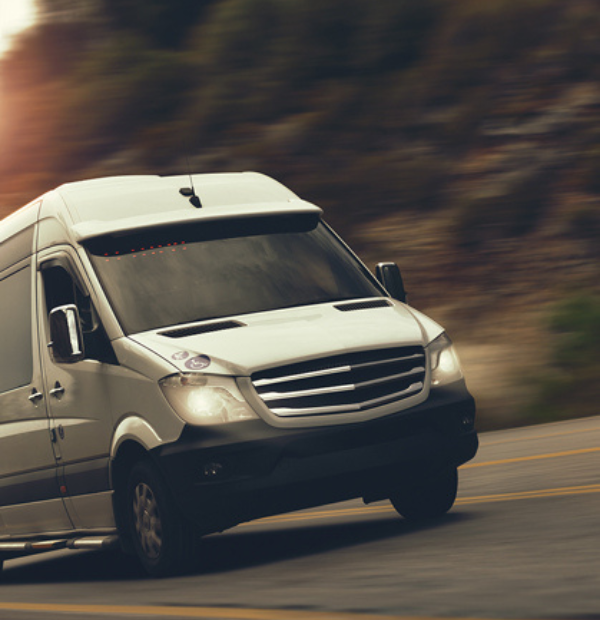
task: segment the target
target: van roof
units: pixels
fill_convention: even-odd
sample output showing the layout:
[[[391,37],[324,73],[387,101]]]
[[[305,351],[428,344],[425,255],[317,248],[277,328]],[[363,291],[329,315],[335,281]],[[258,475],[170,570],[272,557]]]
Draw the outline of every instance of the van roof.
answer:
[[[304,201],[282,184],[265,175],[252,172],[236,173],[197,174],[165,177],[157,176],[128,176],[104,178],[65,184],[52,191],[61,197],[73,222],[73,231],[77,239],[81,240],[104,234],[140,228],[150,228],[170,223],[254,216],[307,212],[321,213],[319,208]],[[200,209],[191,204],[188,190],[192,186],[202,205]]]

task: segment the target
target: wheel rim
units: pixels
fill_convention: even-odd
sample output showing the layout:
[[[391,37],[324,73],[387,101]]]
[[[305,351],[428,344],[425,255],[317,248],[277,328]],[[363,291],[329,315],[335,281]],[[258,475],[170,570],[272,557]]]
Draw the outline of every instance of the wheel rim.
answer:
[[[138,540],[145,555],[150,559],[155,559],[159,557],[162,546],[162,526],[157,502],[152,490],[147,484],[140,482],[135,489],[133,501],[134,524]]]

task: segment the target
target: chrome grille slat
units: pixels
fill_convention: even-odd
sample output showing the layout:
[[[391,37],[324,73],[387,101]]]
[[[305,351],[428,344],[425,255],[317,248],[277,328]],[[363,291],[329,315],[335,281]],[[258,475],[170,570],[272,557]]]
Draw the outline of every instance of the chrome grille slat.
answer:
[[[282,393],[277,392],[261,394],[261,398],[266,402],[283,399],[289,399],[310,396],[315,396],[323,394],[327,394],[352,391],[357,389],[356,384],[343,384],[343,385],[320,388],[312,390],[303,390],[294,392]]]
[[[323,376],[345,372],[351,372],[351,366],[342,366],[344,367],[339,367],[328,369],[293,375],[270,379],[262,379],[253,381],[254,387],[261,387],[279,383]]]
[[[322,415],[356,412],[407,398],[423,390],[426,371],[424,349],[418,345],[338,355],[289,365],[256,373],[250,378],[258,395],[274,414],[282,417]]]
[[[410,377],[417,375],[424,374],[426,368],[422,367],[417,367],[408,372],[392,375],[368,381],[360,382],[355,384],[357,389],[359,388],[371,386],[376,385],[380,385],[394,381],[400,379]]]
[[[318,407],[300,409],[280,408],[271,409],[272,412],[281,417],[303,416],[318,415],[337,413],[343,413],[360,411],[361,409],[360,405],[354,405],[352,406]]]
[[[359,364],[355,364],[351,367],[356,368],[363,368],[372,367],[380,365],[387,364],[395,362],[400,362],[421,359],[425,358],[424,354],[414,354],[414,355],[402,357],[398,357],[390,359],[381,360]]]
[[[405,397],[417,393],[423,389],[423,384],[419,382],[412,385],[405,390],[393,394],[350,406],[324,407],[317,407],[300,409],[282,408],[274,408],[270,410],[282,417],[287,417],[305,415],[315,415],[355,411],[359,411],[390,402],[399,398]]]

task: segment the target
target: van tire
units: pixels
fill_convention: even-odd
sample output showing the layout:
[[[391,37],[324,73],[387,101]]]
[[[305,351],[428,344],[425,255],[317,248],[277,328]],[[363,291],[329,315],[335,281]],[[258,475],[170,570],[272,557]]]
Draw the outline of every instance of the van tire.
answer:
[[[129,534],[139,560],[146,572],[153,577],[160,577],[182,573],[189,569],[194,557],[196,534],[193,524],[184,517],[176,505],[162,476],[153,463],[147,459],[136,463],[131,469],[128,480],[125,505]]]
[[[454,467],[443,471],[434,477],[427,478],[410,489],[403,489],[390,495],[390,501],[398,513],[408,520],[417,521],[439,517],[443,515],[451,509],[456,498],[458,486],[458,470]]]

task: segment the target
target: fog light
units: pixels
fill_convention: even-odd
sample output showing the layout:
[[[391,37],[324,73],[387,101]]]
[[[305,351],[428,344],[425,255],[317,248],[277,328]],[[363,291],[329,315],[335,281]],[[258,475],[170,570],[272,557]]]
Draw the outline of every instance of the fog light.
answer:
[[[461,421],[462,426],[465,427],[469,427],[473,425],[474,420],[472,416],[464,416]]]
[[[206,478],[212,478],[210,479],[218,478],[224,476],[225,472],[224,466],[220,463],[213,462],[211,463],[205,464],[202,470],[202,475]]]

